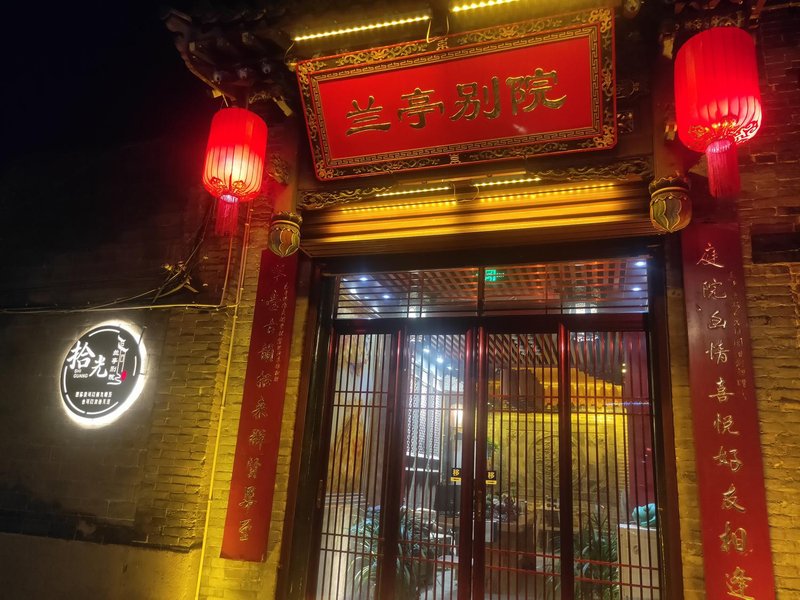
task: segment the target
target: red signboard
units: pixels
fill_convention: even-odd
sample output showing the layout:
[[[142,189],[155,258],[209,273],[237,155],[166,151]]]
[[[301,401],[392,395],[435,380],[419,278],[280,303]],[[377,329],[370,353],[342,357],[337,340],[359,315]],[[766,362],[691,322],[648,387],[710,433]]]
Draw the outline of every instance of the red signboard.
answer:
[[[290,349],[295,302],[295,287],[297,264],[297,254],[282,259],[266,249],[262,254],[241,412],[221,554],[225,558],[254,561],[260,561],[264,559],[268,539]]]
[[[296,66],[317,176],[321,179],[353,177],[466,163],[611,148],[617,143],[614,99],[613,10],[604,8],[588,12],[541,19],[445,37],[303,61]]]
[[[706,224],[693,222],[682,234],[685,303],[688,329],[692,410],[703,541],[703,552],[707,597],[768,600],[775,597],[772,561],[768,525],[758,416],[754,386],[749,329],[746,312],[745,289],[738,222]]]

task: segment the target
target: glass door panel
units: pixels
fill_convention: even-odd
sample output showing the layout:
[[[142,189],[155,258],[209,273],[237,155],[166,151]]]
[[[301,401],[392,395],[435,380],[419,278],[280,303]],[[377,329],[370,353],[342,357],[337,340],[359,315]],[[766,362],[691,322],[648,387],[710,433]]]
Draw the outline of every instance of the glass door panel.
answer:
[[[487,375],[485,455],[476,457],[485,459],[484,538],[475,542],[484,544],[484,598],[559,598],[560,542],[559,516],[560,504],[559,473],[559,414],[557,334],[523,334],[491,334],[487,335],[486,370]]]
[[[391,367],[391,334],[341,335],[337,338],[332,371],[332,386],[329,418],[330,430],[317,576],[316,597],[322,600],[367,599],[378,598],[379,571],[383,556],[382,514],[381,509],[387,458],[388,417],[394,373]]]
[[[407,391],[402,395],[405,399],[405,436],[398,541],[396,599],[430,599],[457,598],[459,588],[459,544],[462,533],[461,495],[464,443],[465,380],[467,376],[467,336],[463,334],[451,335],[412,335],[407,338]]]
[[[573,476],[572,495],[574,549],[575,597],[583,599],[621,598],[626,599],[658,598],[658,530],[652,448],[651,405],[648,389],[646,342],[644,332],[570,332],[570,378],[572,465]]]
[[[482,327],[455,334],[338,334],[329,373],[326,468],[316,575],[316,597],[324,600],[413,599],[659,599],[659,555],[653,451],[652,413],[645,332],[636,331],[568,331],[562,322],[558,333],[487,333]]]

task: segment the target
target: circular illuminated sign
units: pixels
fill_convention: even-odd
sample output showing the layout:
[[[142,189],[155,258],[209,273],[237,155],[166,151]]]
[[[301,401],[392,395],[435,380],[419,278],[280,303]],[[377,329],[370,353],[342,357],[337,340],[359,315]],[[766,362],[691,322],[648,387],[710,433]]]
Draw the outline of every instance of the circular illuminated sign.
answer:
[[[117,322],[108,322],[92,328],[72,344],[61,367],[60,380],[61,397],[68,416],[85,427],[99,427],[111,423],[133,404],[143,389],[146,357],[145,347],[141,340],[141,333],[129,324]]]

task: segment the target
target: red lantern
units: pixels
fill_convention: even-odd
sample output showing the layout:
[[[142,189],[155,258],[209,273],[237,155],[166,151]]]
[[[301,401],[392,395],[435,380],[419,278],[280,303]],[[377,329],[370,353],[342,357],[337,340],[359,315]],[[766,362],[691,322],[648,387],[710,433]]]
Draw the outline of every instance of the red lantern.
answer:
[[[203,177],[203,185],[217,199],[217,210],[215,226],[216,233],[220,235],[231,235],[235,233],[238,221],[238,204],[253,199],[261,190],[267,143],[267,128],[265,122],[256,114],[241,108],[232,107],[223,109],[216,113],[212,121],[207,147]]]
[[[708,162],[709,183],[711,194],[718,198],[736,197],[740,188],[736,145],[753,137],[761,126],[762,113],[754,42],[749,34],[737,27],[720,27],[707,30],[690,38],[679,51],[675,63],[675,97],[678,132],[681,141],[692,150],[705,152]]]

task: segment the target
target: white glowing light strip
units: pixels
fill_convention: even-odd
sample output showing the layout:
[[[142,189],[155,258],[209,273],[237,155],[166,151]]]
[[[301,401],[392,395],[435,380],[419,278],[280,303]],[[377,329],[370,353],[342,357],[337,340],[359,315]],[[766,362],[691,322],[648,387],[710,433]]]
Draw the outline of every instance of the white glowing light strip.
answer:
[[[450,10],[454,13],[465,11],[491,7],[510,3],[519,1],[517,0],[482,0],[484,1],[454,5]]]
[[[298,42],[308,40],[344,35],[377,29],[385,28],[418,22],[430,20],[430,15],[417,15],[415,16],[387,21],[366,24],[366,25],[355,26],[309,34],[294,36],[293,41]]]
[[[489,180],[482,182],[477,182],[472,184],[473,186],[479,188],[484,187],[519,184],[524,183],[539,182],[543,178],[536,176],[534,177],[513,179],[507,180]]]
[[[452,186],[435,186],[437,187],[421,188],[379,193],[375,194],[375,197],[387,197],[418,194],[422,194],[431,192],[452,190]]]

